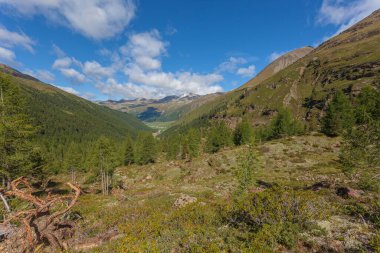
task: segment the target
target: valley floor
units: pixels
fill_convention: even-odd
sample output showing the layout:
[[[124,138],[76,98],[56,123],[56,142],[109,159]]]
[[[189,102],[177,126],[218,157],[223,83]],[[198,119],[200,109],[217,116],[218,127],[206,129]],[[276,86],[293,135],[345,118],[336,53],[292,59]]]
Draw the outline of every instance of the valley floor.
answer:
[[[311,212],[306,215],[313,227],[295,233],[297,236],[279,236],[285,241],[281,244],[270,242],[255,242],[254,237],[260,238],[262,232],[268,241],[274,232],[271,227],[267,232],[263,230],[248,233],[230,219],[232,213],[236,212],[234,205],[240,205],[235,201],[238,184],[237,179],[239,160],[247,151],[247,147],[224,150],[214,155],[203,155],[191,162],[163,161],[151,165],[122,167],[117,170],[114,180],[118,182],[119,188],[112,191],[112,195],[107,197],[94,193],[96,189],[90,184],[83,184],[85,192],[75,209],[82,218],[77,222],[78,226],[74,239],[70,243],[75,245],[74,252],[85,250],[96,252],[233,252],[241,250],[245,252],[265,252],[273,250],[280,252],[316,252],[371,251],[370,245],[375,235],[373,225],[361,216],[349,211],[358,205],[364,205],[378,198],[378,194],[368,191],[358,190],[358,183],[355,177],[349,178],[342,173],[337,161],[340,143],[338,138],[328,138],[317,134],[307,136],[291,137],[259,144],[256,149],[259,157],[259,162],[254,174],[257,184],[250,189],[251,194],[263,194],[268,191],[279,197],[273,201],[278,204],[273,210],[281,209],[288,202],[287,195],[296,194],[296,204],[305,199]],[[285,195],[276,193],[275,187],[285,189]],[[269,208],[273,204],[268,197],[269,204],[263,208]]]

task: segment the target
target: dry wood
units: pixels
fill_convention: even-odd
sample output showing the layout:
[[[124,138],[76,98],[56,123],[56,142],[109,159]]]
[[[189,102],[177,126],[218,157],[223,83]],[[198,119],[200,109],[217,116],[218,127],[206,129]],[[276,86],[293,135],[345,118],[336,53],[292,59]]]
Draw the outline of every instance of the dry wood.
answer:
[[[67,222],[59,219],[75,205],[81,193],[80,188],[70,183],[66,183],[74,192],[74,194],[63,196],[52,196],[49,192],[46,198],[43,199],[33,195],[34,190],[27,180],[23,177],[21,177],[11,182],[9,190],[0,189],[0,193],[5,196],[17,198],[29,204],[29,209],[16,212],[10,212],[6,219],[4,220],[3,225],[10,224],[11,221],[21,223],[23,228],[22,230],[24,235],[16,239],[21,241],[23,252],[32,252],[43,245],[48,246],[56,250],[63,250],[63,245],[60,234],[60,227],[67,227]],[[15,238],[9,238],[9,240],[15,240]]]

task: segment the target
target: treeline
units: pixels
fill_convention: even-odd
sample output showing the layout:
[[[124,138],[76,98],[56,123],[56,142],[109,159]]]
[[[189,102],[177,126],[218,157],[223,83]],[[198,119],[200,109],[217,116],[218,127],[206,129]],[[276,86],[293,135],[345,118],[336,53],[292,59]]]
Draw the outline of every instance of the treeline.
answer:
[[[341,149],[340,158],[341,163],[345,172],[351,172],[357,169],[378,169],[380,165],[380,92],[370,87],[365,87],[359,95],[351,100],[340,91],[337,92],[329,105],[327,109],[326,114],[322,120],[322,124],[321,131],[329,136],[343,136],[343,144]]]
[[[207,126],[202,127],[198,129],[195,128],[191,128],[185,132],[173,134],[167,137],[162,140],[162,151],[165,153],[168,160],[183,159],[191,159],[198,156],[203,152],[208,153],[215,153],[224,148],[249,144],[253,143],[255,140],[264,141],[278,138],[286,136],[296,135],[304,133],[305,129],[304,125],[299,120],[295,119],[290,111],[285,109],[280,109],[277,114],[267,126],[254,129],[248,117],[244,117],[236,126],[235,129],[231,129],[223,120],[217,120],[213,121]]]

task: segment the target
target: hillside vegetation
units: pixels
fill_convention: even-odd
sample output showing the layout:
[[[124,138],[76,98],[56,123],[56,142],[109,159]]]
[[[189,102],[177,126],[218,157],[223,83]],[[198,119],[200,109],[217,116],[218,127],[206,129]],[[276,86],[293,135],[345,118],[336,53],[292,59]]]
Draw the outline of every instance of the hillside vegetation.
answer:
[[[372,15],[335,37],[327,41],[294,63],[273,75],[268,75],[266,79],[257,82],[255,78],[241,87],[222,96],[217,99],[206,104],[180,119],[177,125],[168,130],[168,133],[193,126],[205,124],[211,119],[222,119],[233,127],[241,117],[246,116],[252,119],[252,124],[259,125],[267,123],[280,108],[285,107],[290,108],[295,116],[309,125],[316,119],[321,119],[329,101],[337,90],[343,90],[348,96],[355,96],[363,87],[368,86],[379,88],[380,72],[380,22],[380,11],[376,11]]]
[[[219,96],[188,113],[162,134],[154,133],[134,116],[98,105],[69,94],[4,66],[2,71],[12,75],[0,75],[0,176],[3,180],[0,197],[3,204],[0,210],[0,252],[269,252],[367,252],[380,253],[380,10],[312,51],[309,47],[289,53],[272,64],[259,75],[263,79],[256,79],[235,90]],[[152,122],[153,126],[164,129],[170,123]]]

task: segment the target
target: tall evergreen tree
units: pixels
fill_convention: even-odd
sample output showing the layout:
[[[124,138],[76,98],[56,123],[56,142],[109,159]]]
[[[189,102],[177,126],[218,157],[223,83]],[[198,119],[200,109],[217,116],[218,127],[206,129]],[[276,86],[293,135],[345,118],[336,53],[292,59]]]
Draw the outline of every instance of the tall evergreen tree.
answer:
[[[343,134],[345,130],[349,130],[353,125],[355,120],[354,116],[353,109],[349,100],[340,90],[335,95],[328,107],[325,115],[322,121],[322,132],[329,136],[337,136]]]
[[[209,131],[207,140],[206,145],[206,152],[212,153],[216,153],[217,152],[224,147],[230,146],[232,143],[232,135],[231,131],[227,126],[224,121],[219,121],[213,123]]]
[[[138,164],[142,165],[155,162],[157,154],[157,144],[155,139],[151,133],[147,133],[143,132],[138,135],[136,144],[135,155],[135,162]]]
[[[67,172],[71,174],[71,178],[72,182],[76,183],[76,175],[81,169],[83,165],[83,155],[77,143],[71,142],[68,147],[67,150],[64,155],[64,167]]]
[[[12,83],[10,77],[0,74],[0,147],[0,172],[2,176],[10,180],[19,176],[24,176],[39,175],[35,172],[42,170],[43,164],[43,160],[40,152],[31,145],[30,139],[37,129],[32,124],[30,119],[25,111],[26,105],[26,101],[23,95],[15,84]]]
[[[128,166],[134,163],[134,153],[133,140],[132,142],[131,138],[127,138],[124,145],[124,151],[125,149],[124,158],[124,165],[126,165]]]
[[[301,123],[295,119],[290,111],[286,109],[280,109],[275,117],[271,122],[270,127],[270,139],[277,138],[278,138],[282,136],[289,136],[301,133],[303,131],[303,127],[302,123]]]
[[[254,135],[253,128],[247,119],[248,118],[243,118],[243,119],[236,127],[234,133],[234,141],[235,145],[240,146],[238,145],[248,144],[252,142],[254,138]]]
[[[115,145],[111,141],[111,140],[103,136],[101,136],[97,141],[93,148],[92,152],[91,163],[93,169],[96,175],[100,175],[101,179],[102,192],[104,195],[108,195],[110,186],[112,183],[112,176],[114,171],[117,166],[121,164],[118,154],[117,154]]]
[[[254,147],[253,143],[250,143],[249,146],[248,151],[245,156],[241,157],[239,175],[238,174],[239,179],[239,183],[238,194],[244,193],[246,191],[255,184],[254,173],[254,171],[257,167],[258,161],[258,157],[254,149]]]
[[[351,130],[346,132],[344,136],[340,156],[340,160],[343,164],[346,172],[349,172],[354,169],[377,168],[380,166],[380,92],[377,91],[371,88],[364,88],[355,101],[355,105],[356,125]]]
[[[189,152],[189,156],[191,159],[199,156],[201,143],[201,135],[200,131],[193,128],[190,128],[186,136],[187,141],[188,145]]]

